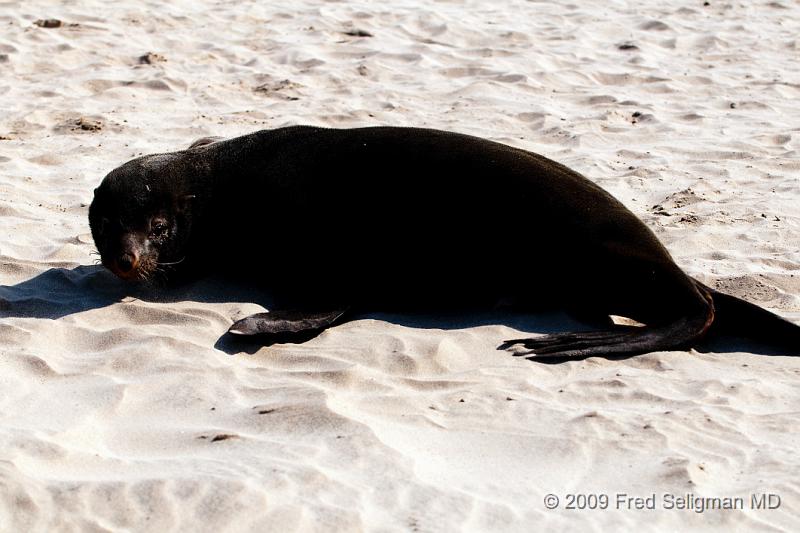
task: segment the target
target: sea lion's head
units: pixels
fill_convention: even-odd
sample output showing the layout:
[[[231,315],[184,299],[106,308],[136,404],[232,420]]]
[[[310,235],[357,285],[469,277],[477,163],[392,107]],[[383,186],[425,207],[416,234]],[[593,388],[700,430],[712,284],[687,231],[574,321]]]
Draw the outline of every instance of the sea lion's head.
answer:
[[[89,209],[89,221],[93,238],[103,265],[122,279],[133,281],[149,280],[157,272],[163,272],[184,261],[192,220],[191,206],[194,196],[187,192],[176,154],[158,154],[135,159],[111,171],[94,191],[94,198]]]

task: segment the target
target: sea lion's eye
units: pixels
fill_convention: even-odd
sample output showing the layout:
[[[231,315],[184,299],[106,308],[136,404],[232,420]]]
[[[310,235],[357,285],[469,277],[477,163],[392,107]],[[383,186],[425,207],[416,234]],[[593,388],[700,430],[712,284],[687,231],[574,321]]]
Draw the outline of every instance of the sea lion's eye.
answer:
[[[167,234],[168,230],[168,226],[165,220],[156,220],[151,223],[151,228],[150,235],[157,238],[159,237],[163,237]]]

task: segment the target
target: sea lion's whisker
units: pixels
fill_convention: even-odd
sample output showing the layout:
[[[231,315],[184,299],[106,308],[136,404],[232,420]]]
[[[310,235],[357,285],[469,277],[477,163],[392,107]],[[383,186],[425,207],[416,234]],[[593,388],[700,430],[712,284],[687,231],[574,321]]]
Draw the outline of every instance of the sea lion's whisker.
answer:
[[[159,266],[164,266],[175,265],[180,263],[184,261],[186,257],[184,255],[184,257],[177,261],[173,262],[161,262],[155,263]]]

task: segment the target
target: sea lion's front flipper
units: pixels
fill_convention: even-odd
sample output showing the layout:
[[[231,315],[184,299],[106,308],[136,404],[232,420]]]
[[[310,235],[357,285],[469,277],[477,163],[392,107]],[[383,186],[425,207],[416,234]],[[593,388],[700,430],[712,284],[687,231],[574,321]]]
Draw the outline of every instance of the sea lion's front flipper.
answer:
[[[263,336],[267,339],[277,341],[307,340],[310,336],[314,336],[340,320],[348,309],[344,307],[325,311],[309,311],[279,310],[251,315],[236,322],[228,329],[230,333],[238,335],[256,335]]]

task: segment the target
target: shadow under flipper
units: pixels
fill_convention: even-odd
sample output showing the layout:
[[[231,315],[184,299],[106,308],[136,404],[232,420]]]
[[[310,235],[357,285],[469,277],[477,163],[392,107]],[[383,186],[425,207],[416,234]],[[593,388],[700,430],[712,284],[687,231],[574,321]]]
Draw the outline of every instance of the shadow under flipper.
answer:
[[[796,349],[784,348],[767,343],[742,336],[727,334],[720,334],[712,333],[698,343],[694,347],[698,352],[707,353],[736,353],[741,352],[769,356],[783,356],[796,357],[800,356],[800,345]]]
[[[611,361],[621,361],[647,354],[641,353],[643,354],[613,354],[600,357],[601,356],[585,356],[577,357],[555,356],[538,357],[536,356],[527,356],[519,355],[530,361],[536,363],[548,365],[556,365],[566,363],[572,361],[583,361],[593,357]]]
[[[393,324],[422,330],[453,330],[496,325],[502,325],[524,332],[547,335],[596,332],[596,325],[588,325],[563,312],[520,312],[512,310],[492,311],[470,308],[448,310],[436,313],[407,311],[402,313],[376,312],[349,313],[346,322],[364,319],[380,320]],[[215,348],[231,355],[239,353],[255,354],[261,347],[279,344],[299,344],[317,337],[324,329],[316,331],[284,336],[242,336],[226,333],[215,343]],[[722,354],[744,352],[762,355],[791,355],[765,345],[753,342],[747,339],[736,338],[725,335],[712,335],[692,347],[699,351]],[[497,350],[507,350],[510,356],[523,357],[535,363],[548,364],[560,364],[571,361],[580,361],[593,357],[616,361],[625,360],[652,352],[644,352],[636,354],[610,354],[603,356],[581,356],[536,355],[525,349],[515,353],[513,343],[498,342]],[[621,331],[628,328],[620,326]]]
[[[245,336],[233,334],[228,331],[220,337],[214,345],[214,348],[229,355],[236,355],[242,353],[253,355],[262,348],[272,346],[276,344],[301,344],[315,338],[321,334],[323,330],[316,330],[312,331],[308,331],[278,334]]]
[[[73,314],[109,306],[131,296],[149,302],[193,301],[211,303],[240,301],[257,303],[268,309],[275,309],[275,299],[272,294],[231,277],[213,276],[169,286],[154,284],[130,284],[119,279],[102,266],[79,266],[72,269],[52,268],[30,279],[14,285],[0,285],[0,319],[10,317],[56,319]],[[561,313],[553,312],[506,310],[501,311],[460,307],[443,311],[366,312],[352,313],[347,321],[370,318],[412,328],[451,330],[493,325],[504,325],[522,332],[549,334],[595,330]],[[793,352],[749,339],[715,333],[693,346],[700,352],[725,354],[743,352],[771,356],[798,356],[797,349]],[[242,353],[254,353],[263,346],[281,343],[301,343],[315,338],[322,330],[273,337],[267,340],[256,337],[243,337],[226,333],[215,343],[215,348],[229,354]],[[547,364],[556,364],[582,359],[573,357],[544,359],[531,356],[529,360]],[[609,355],[604,358],[612,360],[626,359],[636,355]]]
[[[408,310],[401,312],[366,312],[348,311],[344,318],[331,327],[336,327],[342,323],[366,319],[377,320],[409,328],[433,330],[455,330],[486,326],[501,325],[520,330],[533,329],[538,331],[559,332],[580,330],[586,327],[563,313],[556,312],[534,313],[510,311],[506,310],[501,311],[468,307],[461,309],[448,308],[437,313]],[[277,335],[238,335],[227,333],[221,336],[215,344],[214,348],[231,355],[242,353],[253,354],[263,347],[279,344],[300,344],[316,338],[328,327],[315,330],[289,333]]]
[[[270,346],[280,343],[291,343],[298,344],[313,339],[326,329],[336,324],[347,320],[348,307],[342,307],[329,310],[275,310],[264,313],[258,313],[239,320],[230,327],[227,333],[220,338],[215,344],[215,348],[230,354],[232,349],[238,352],[244,351],[251,354],[258,350],[258,346]]]

